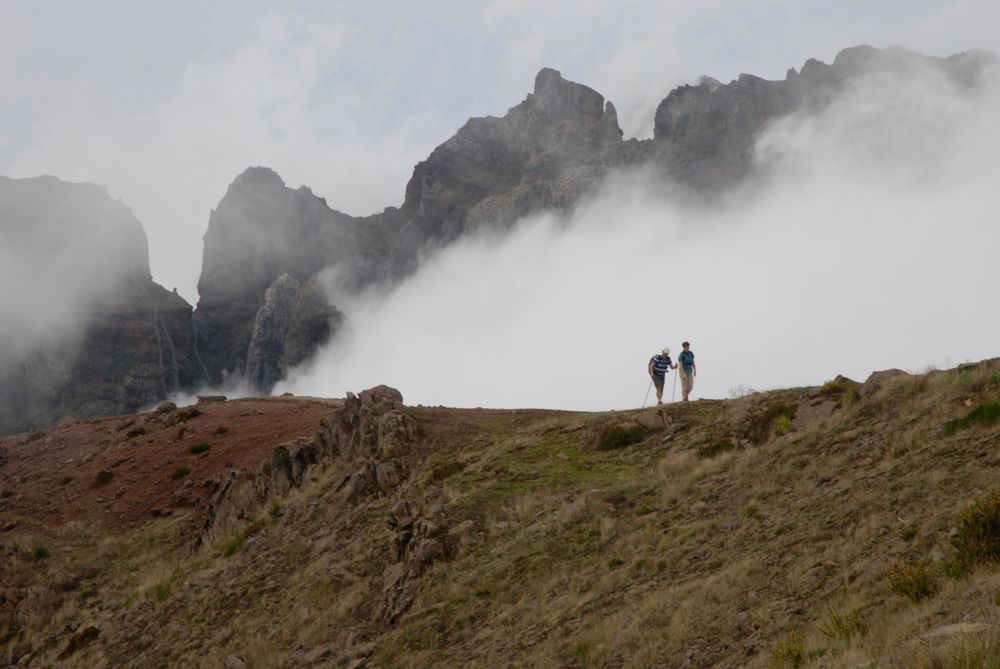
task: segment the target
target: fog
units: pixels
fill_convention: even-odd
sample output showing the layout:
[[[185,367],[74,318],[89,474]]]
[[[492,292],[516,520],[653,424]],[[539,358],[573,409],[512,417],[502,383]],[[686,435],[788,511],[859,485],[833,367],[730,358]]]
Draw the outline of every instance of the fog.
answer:
[[[332,297],[349,314],[352,325],[307,367],[295,373],[275,391],[334,396],[385,382],[401,389],[408,403],[478,406],[602,409],[637,407],[650,384],[645,369],[649,357],[665,345],[676,355],[683,340],[690,340],[699,367],[693,397],[724,397],[738,385],[757,389],[819,384],[841,373],[861,381],[873,370],[895,367],[917,371],[1000,355],[1000,310],[996,309],[1000,231],[996,218],[1000,162],[1000,93],[995,76],[981,93],[960,93],[931,72],[904,82],[874,78],[864,80],[819,115],[786,118],[763,135],[756,148],[763,178],[741,192],[709,204],[687,204],[654,174],[643,172],[613,174],[595,196],[565,216],[549,214],[524,219],[506,238],[469,238],[428,259],[418,274],[386,296]]]

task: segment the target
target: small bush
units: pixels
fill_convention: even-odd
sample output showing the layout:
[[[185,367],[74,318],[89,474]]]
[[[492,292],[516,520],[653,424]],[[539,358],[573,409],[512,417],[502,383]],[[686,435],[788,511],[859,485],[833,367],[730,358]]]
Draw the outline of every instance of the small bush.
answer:
[[[1000,387],[1000,371],[992,373],[987,380],[987,385],[991,387]]]
[[[797,412],[797,404],[778,404],[770,407],[760,414],[752,418],[745,432],[745,437],[752,443],[757,446],[763,445],[770,438],[774,431],[777,422],[783,417],[787,418],[789,427]]]
[[[4,489],[0,494],[0,498],[5,499],[11,498],[16,494],[14,490],[8,489]]]
[[[41,561],[46,559],[50,557],[50,551],[46,546],[42,545],[36,545],[32,550],[32,557],[36,560]]]
[[[952,540],[952,544],[956,551],[955,561],[969,565],[1000,561],[1000,492],[996,492],[979,499],[959,514],[955,523],[956,532]]]
[[[268,514],[272,519],[277,520],[282,514],[283,516],[284,509],[283,505],[275,501],[272,501],[268,508]]]
[[[163,583],[158,583],[152,586],[147,592],[147,596],[160,602],[167,600],[171,591],[170,585],[167,581]]]
[[[71,476],[65,476],[60,480],[59,485],[63,486],[67,485],[75,480],[75,477]]]
[[[451,460],[451,461],[439,464],[433,467],[428,477],[428,482],[439,482],[463,471],[465,464],[457,460]]]
[[[921,560],[916,560],[897,565],[891,569],[889,574],[890,590],[894,593],[907,597],[912,601],[917,602],[934,595],[937,590],[937,586],[927,568],[926,564]]]
[[[615,557],[610,559],[609,559],[607,564],[609,568],[613,569],[618,567],[624,564],[626,562],[620,558]]]
[[[215,548],[220,551],[223,557],[230,557],[241,549],[249,538],[260,532],[265,526],[265,521],[261,519],[256,519],[242,528],[229,533],[216,542]]]
[[[917,525],[909,525],[900,532],[900,536],[903,541],[908,542],[914,539],[917,535],[919,531]]]
[[[790,417],[786,415],[783,415],[778,417],[775,421],[773,429],[775,435],[780,436],[786,433],[791,427],[792,422]]]
[[[649,428],[637,424],[635,425],[617,425],[606,427],[600,434],[597,446],[598,450],[605,451],[621,449],[641,442],[648,434]]]
[[[984,401],[974,408],[965,416],[961,418],[952,420],[944,424],[942,431],[946,436],[950,436],[960,431],[976,425],[986,426],[1000,422],[1000,402]]]
[[[840,613],[831,608],[828,619],[824,624],[821,631],[828,638],[835,640],[848,641],[856,636],[862,636],[866,630],[866,625],[859,612],[855,610],[844,613]]]
[[[130,439],[140,436],[146,435],[147,431],[145,427],[141,426],[136,426],[128,431],[125,436]]]
[[[181,480],[190,474],[191,472],[190,468],[186,467],[180,467],[175,470],[171,476],[171,480],[176,481]]]
[[[191,446],[188,451],[193,455],[197,455],[206,452],[210,449],[210,444],[205,442],[201,442]]]
[[[179,422],[186,422],[203,414],[199,409],[193,407],[179,410],[175,413],[175,419]]]
[[[219,426],[213,433],[214,436],[224,436],[230,432],[229,428],[224,426]]]
[[[96,488],[101,487],[110,483],[114,476],[113,472],[106,470],[102,470],[97,473],[91,487]]]
[[[800,667],[805,659],[805,640],[802,634],[794,631],[790,631],[782,637],[771,647],[768,665],[769,669],[794,669]]]

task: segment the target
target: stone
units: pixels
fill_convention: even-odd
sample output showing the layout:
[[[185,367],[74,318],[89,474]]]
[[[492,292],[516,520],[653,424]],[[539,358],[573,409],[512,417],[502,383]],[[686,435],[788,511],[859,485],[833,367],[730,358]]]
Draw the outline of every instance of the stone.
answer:
[[[241,657],[234,654],[228,654],[224,660],[224,669],[246,669],[247,665],[245,661]]]
[[[864,399],[873,395],[888,384],[891,380],[910,376],[908,373],[898,369],[891,369],[887,370],[873,372],[863,384],[858,391],[859,397]]]

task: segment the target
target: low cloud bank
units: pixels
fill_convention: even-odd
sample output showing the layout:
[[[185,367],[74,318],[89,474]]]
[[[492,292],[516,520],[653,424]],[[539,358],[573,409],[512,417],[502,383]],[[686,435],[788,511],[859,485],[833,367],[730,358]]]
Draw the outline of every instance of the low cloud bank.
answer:
[[[409,403],[478,406],[604,409],[638,407],[648,386],[646,360],[663,345],[678,353],[682,339],[691,341],[700,367],[694,397],[724,397],[739,384],[758,389],[820,383],[840,373],[862,380],[873,370],[896,367],[914,370],[1000,355],[1000,312],[995,308],[1000,242],[996,184],[1000,183],[1000,98],[996,78],[978,91],[959,91],[931,72],[901,81],[866,79],[820,114],[785,118],[757,143],[763,177],[755,186],[708,205],[681,205],[648,173],[614,174],[595,196],[564,217],[544,215],[527,218],[503,238],[470,237],[427,261],[419,273],[387,295],[336,300],[351,317],[351,328],[276,390],[332,396],[384,382],[400,388]]]

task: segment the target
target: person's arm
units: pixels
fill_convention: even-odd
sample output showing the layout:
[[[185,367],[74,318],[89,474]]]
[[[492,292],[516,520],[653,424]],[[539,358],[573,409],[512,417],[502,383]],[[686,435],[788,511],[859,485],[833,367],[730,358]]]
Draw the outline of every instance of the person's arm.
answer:
[[[651,378],[653,375],[653,364],[652,359],[649,363],[648,368],[648,372]]]
[[[691,360],[693,376],[696,377],[697,375],[697,369],[695,361],[693,355]]]

